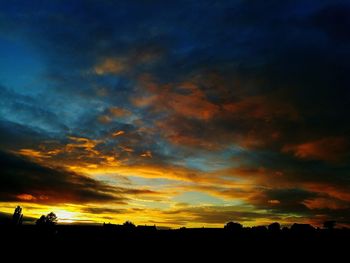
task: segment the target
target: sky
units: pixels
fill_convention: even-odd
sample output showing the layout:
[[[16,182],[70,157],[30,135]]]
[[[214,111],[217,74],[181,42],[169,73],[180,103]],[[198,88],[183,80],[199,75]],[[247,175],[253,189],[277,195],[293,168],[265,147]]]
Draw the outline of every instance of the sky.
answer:
[[[350,21],[350,1],[328,0],[270,0],[266,1],[248,0],[217,1],[201,0],[158,1],[66,0],[38,1],[0,0],[0,213],[12,213],[17,204],[22,206],[24,215],[32,219],[53,211],[62,223],[122,223],[127,220],[140,224],[174,227],[222,227],[226,222],[235,221],[247,226],[268,224],[277,221],[286,226],[295,222],[319,225],[330,218],[345,226],[350,225]]]

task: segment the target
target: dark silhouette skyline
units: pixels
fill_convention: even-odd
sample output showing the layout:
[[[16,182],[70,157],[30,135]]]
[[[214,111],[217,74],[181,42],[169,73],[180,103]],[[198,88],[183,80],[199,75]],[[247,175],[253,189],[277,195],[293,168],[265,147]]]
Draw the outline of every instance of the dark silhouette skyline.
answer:
[[[238,222],[231,221],[226,223],[223,227],[224,230],[228,232],[240,233],[249,230],[259,232],[267,231],[271,233],[278,233],[281,231],[289,231],[309,233],[316,230],[320,230],[321,228],[312,226],[311,224],[307,224],[293,223],[290,227],[286,227],[281,228],[280,222],[274,222],[268,225],[262,225],[249,227],[245,227]],[[140,225],[136,226],[132,221],[128,220],[122,224],[104,223],[93,225],[101,225],[105,229],[121,229],[130,231],[141,230],[157,230],[156,225]],[[66,224],[59,224],[57,216],[54,212],[51,212],[46,215],[42,215],[35,221],[35,225],[40,228],[46,227],[48,228],[52,228],[58,225],[68,225]],[[14,211],[11,221],[0,220],[0,225],[6,225],[10,222],[11,225],[16,226],[21,226],[23,222],[23,215],[21,206],[17,206]],[[333,220],[328,220],[323,223],[323,230],[333,230],[336,228],[337,222]],[[194,229],[195,228],[180,227],[179,230]],[[81,224],[77,224],[71,223],[71,226],[77,225],[82,226]],[[196,229],[206,229],[204,227]],[[343,231],[348,229],[343,227]],[[88,226],[92,224],[84,224]],[[209,229],[216,229],[214,228],[206,228]]]
[[[178,229],[159,229],[154,225],[136,225],[129,221],[119,224],[104,223],[99,225],[92,225],[64,224],[56,223],[56,215],[52,212],[46,215],[42,215],[35,224],[16,224],[0,221],[1,248],[9,251],[14,250],[18,252],[27,251],[36,255],[49,254],[57,257],[64,256],[64,260],[74,257],[91,259],[92,255],[100,260],[110,258],[111,254],[127,255],[145,260],[147,258],[169,258],[181,260],[185,257],[207,260],[209,256],[221,261],[226,260],[234,253],[235,257],[242,257],[246,259],[257,257],[264,258],[293,259],[310,257],[314,259],[328,255],[334,260],[343,257],[350,239],[350,229],[344,228],[336,228],[336,222],[325,222],[324,228],[315,228],[308,224],[294,224],[289,227],[281,227],[279,223],[275,222],[265,226],[244,227],[240,223],[231,221],[226,223],[222,228],[190,228],[182,227]],[[16,207],[14,214],[15,219],[21,211],[20,207]],[[30,254],[26,254],[26,259],[31,258]]]

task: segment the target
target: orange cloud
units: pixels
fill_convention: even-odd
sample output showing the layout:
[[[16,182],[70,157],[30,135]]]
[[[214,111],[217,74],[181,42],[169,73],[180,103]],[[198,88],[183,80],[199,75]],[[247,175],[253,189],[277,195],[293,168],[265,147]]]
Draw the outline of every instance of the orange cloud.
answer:
[[[104,124],[107,124],[113,121],[114,119],[123,118],[131,115],[132,113],[126,109],[125,109],[118,107],[110,107],[102,115],[98,117],[98,121]]]
[[[120,145],[119,148],[123,149],[121,150],[123,151],[131,153],[134,152],[134,149],[133,149],[129,147]]]
[[[32,149],[21,149],[17,152],[21,155],[32,158],[48,158],[51,156],[49,155],[48,155],[40,151],[39,151]]]
[[[156,121],[155,125],[164,137],[173,144],[175,144],[184,147],[196,147],[209,150],[216,150],[221,149],[223,145],[227,146],[231,142],[233,142],[234,134],[228,133],[220,133],[220,136],[217,135],[219,131],[212,129],[205,129],[203,125],[200,126],[192,120],[186,119],[181,116],[175,115],[167,118]]]
[[[19,200],[26,201],[35,201],[37,198],[30,194],[19,194],[21,195],[17,195],[17,197]]]
[[[329,209],[334,210],[341,209],[345,209],[349,207],[349,205],[347,205],[339,200],[337,200],[329,198],[317,198],[313,199],[309,199],[304,201],[303,204],[304,204],[310,209]]]
[[[111,122],[112,120],[112,118],[110,116],[106,115],[102,115],[98,117],[98,121],[104,124],[107,124]]]
[[[147,151],[139,156],[144,157],[152,158],[152,154],[151,151]]]
[[[118,152],[115,149],[107,151],[103,151],[96,147],[104,141],[102,140],[96,140],[80,137],[69,136],[69,143],[65,144],[55,141],[47,141],[37,146],[37,149],[30,149],[15,151],[12,152],[34,159],[37,162],[46,165],[68,167],[70,168],[75,167],[77,172],[79,172],[79,167],[88,167],[95,168],[104,165],[109,166],[114,165],[118,165],[122,162],[124,157],[121,157],[122,151],[131,152],[134,150],[130,148],[121,146],[122,150]],[[116,131],[114,136],[121,136],[125,131]],[[107,136],[106,139],[110,139]]]
[[[350,202],[350,191],[349,187],[345,185],[332,185],[329,183],[315,182],[311,182],[309,183],[305,183],[303,184],[305,188],[311,191],[322,193],[331,197],[334,198],[345,201]]]
[[[283,128],[278,126],[279,120],[297,121],[300,117],[298,112],[292,104],[282,100],[275,94],[268,94],[256,96],[246,96],[239,94],[234,97],[227,83],[219,82],[219,84],[211,83],[215,89],[208,89],[207,84],[199,77],[194,76],[191,80],[175,83],[158,84],[150,75],[145,75],[139,78],[138,94],[130,99],[134,105],[140,107],[148,107],[152,113],[162,113],[164,117],[156,119],[156,124],[164,137],[174,144],[184,146],[197,147],[212,150],[221,149],[233,143],[249,149],[261,148],[268,145],[273,145],[284,139]],[[215,91],[218,84],[219,94]]]
[[[109,113],[114,117],[120,118],[123,117],[131,115],[131,112],[125,109],[118,107],[112,107],[108,109]]]
[[[146,90],[146,94],[132,98],[134,105],[139,107],[152,106],[155,111],[169,111],[189,118],[193,118],[203,120],[208,120],[210,119],[219,112],[219,106],[209,101],[205,93],[195,84],[191,82],[175,83],[176,84],[157,85],[149,76],[145,76],[140,79],[141,86]]]
[[[286,145],[282,148],[282,152],[287,153],[293,153],[295,157],[302,159],[320,160],[324,161],[335,162],[340,160],[346,155],[348,148],[348,143],[346,139],[342,137],[329,137],[321,139],[300,144],[290,145]]]
[[[233,114],[240,118],[247,118],[260,119],[268,121],[274,118],[283,116],[294,120],[298,118],[298,113],[293,106],[287,103],[273,98],[273,96],[269,96],[251,96],[245,97],[235,102],[230,102],[223,105],[223,109],[229,113],[229,114]]]
[[[98,140],[94,140],[86,138],[80,137],[75,137],[71,136],[68,138],[74,142],[66,145],[66,151],[69,152],[77,148],[83,149],[96,155],[100,154],[99,153],[98,151],[94,149],[96,145],[97,145],[102,142]]]
[[[125,70],[126,68],[125,62],[122,59],[118,58],[107,58],[103,60],[94,67],[94,71],[97,75],[112,74],[118,74]]]
[[[175,130],[167,129],[171,127],[168,127],[169,123],[165,122],[166,123],[158,123],[158,127],[163,130],[164,135],[167,139],[169,141],[173,144],[179,145],[182,146],[192,146],[199,147],[204,149],[208,149],[215,150],[219,149],[221,147],[219,145],[214,143],[209,140],[204,140],[201,138],[199,138],[190,134],[183,133],[174,129]]]
[[[273,205],[277,205],[280,204],[280,201],[275,199],[271,199],[273,200],[268,200],[268,203]]]
[[[167,101],[167,106],[174,110],[177,113],[186,117],[194,118],[204,120],[210,119],[219,112],[219,106],[214,104],[207,99],[205,94],[193,83],[182,83],[178,85],[177,90],[178,92],[173,91],[168,93],[169,94],[164,94],[164,101]]]
[[[157,98],[157,96],[155,95],[146,95],[148,96],[136,97],[131,98],[131,102],[137,107],[146,107],[151,105],[156,102]]]
[[[121,130],[115,132],[111,135],[114,137],[115,137],[125,134],[125,132]]]
[[[98,75],[115,74],[115,75],[129,71],[136,67],[141,65],[150,64],[155,62],[161,57],[162,51],[156,48],[150,47],[146,47],[148,48],[143,48],[131,51],[126,54],[120,55],[118,56],[102,58],[93,68],[93,72]]]

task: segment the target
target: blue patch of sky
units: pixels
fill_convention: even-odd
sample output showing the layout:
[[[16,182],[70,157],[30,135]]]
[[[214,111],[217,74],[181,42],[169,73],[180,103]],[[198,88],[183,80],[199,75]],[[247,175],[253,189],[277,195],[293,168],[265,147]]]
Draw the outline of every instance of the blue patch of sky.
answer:
[[[175,163],[179,165],[183,165],[187,167],[205,172],[211,172],[224,169],[233,167],[242,163],[238,161],[235,164],[234,158],[246,154],[247,150],[235,145],[231,145],[231,146],[220,152],[204,153],[198,153],[195,155],[186,157],[185,159],[176,160]]]
[[[18,43],[18,41],[13,41],[0,37],[0,83],[4,86],[15,91],[15,92],[28,95],[35,95],[44,89],[46,85],[42,81],[42,74],[44,73],[45,67],[41,59],[40,55],[24,43]]]

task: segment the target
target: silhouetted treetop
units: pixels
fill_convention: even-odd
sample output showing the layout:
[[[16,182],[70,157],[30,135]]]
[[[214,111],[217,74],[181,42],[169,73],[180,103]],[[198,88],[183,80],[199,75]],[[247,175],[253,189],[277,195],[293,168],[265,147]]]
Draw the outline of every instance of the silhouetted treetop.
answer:
[[[308,224],[302,224],[294,223],[291,227],[291,231],[301,233],[309,233],[314,231],[315,229],[312,225]]]
[[[281,230],[281,227],[279,223],[277,222],[275,222],[273,223],[268,226],[268,230],[271,232],[277,232]]]
[[[57,221],[57,216],[52,212],[47,215],[43,215],[36,221],[36,225],[41,226],[52,226],[56,225]]]
[[[232,231],[240,231],[244,228],[243,227],[240,223],[234,222],[228,222],[224,227],[224,229]]]
[[[19,206],[18,205],[15,209],[12,219],[12,223],[15,225],[21,225],[23,220],[22,208]]]
[[[135,224],[130,221],[127,221],[123,223],[123,227],[126,229],[132,229],[136,228]]]

